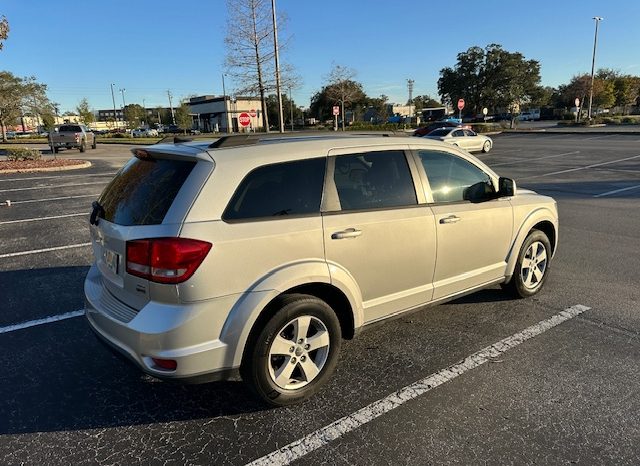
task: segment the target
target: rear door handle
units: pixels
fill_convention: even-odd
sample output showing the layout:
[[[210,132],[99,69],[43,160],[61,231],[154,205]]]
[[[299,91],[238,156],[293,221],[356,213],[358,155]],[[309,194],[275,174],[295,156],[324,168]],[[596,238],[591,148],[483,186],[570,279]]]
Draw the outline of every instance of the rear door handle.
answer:
[[[331,236],[332,239],[342,239],[355,238],[361,235],[363,231],[353,228],[349,228],[347,229],[342,231],[334,232]]]
[[[440,224],[448,224],[455,223],[461,220],[461,218],[454,215],[450,215],[450,216],[443,218],[442,217],[439,221]]]

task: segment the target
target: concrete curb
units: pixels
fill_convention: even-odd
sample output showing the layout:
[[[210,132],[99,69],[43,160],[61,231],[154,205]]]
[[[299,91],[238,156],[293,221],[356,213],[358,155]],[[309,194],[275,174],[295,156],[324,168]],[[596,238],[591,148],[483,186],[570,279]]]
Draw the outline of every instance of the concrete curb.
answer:
[[[90,161],[84,161],[84,163],[72,165],[52,167],[35,168],[15,169],[0,169],[0,174],[24,173],[43,172],[51,172],[71,170],[81,169],[91,167],[92,165]]]
[[[503,131],[502,134],[534,135],[556,135],[560,134],[583,135],[627,135],[636,136],[640,135],[640,130],[629,131],[611,130],[603,130],[599,129],[593,130],[559,130],[553,129],[549,130],[545,129],[540,130],[518,131]]]

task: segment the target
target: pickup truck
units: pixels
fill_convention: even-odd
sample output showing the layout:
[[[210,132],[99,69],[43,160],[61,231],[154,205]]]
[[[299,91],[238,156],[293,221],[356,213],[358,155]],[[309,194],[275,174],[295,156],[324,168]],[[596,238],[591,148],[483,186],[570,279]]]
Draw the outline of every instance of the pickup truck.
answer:
[[[53,153],[57,153],[61,149],[77,148],[84,153],[89,145],[92,149],[96,149],[96,139],[95,135],[90,129],[83,125],[79,124],[66,124],[58,127],[56,131],[51,131],[49,135],[49,144]]]

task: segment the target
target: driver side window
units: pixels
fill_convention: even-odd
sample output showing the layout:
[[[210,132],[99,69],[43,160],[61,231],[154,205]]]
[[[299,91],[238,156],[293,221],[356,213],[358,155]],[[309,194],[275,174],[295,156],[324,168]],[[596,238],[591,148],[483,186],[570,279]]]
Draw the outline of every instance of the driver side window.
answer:
[[[418,154],[427,175],[434,201],[438,203],[466,201],[477,202],[490,199],[496,193],[490,176],[468,161],[449,153],[427,150],[419,150]]]

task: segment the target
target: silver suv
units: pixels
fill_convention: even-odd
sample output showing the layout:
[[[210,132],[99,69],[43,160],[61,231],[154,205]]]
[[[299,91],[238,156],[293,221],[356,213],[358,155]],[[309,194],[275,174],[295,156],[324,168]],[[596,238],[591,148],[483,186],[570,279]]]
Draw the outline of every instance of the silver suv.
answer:
[[[85,281],[86,319],[99,338],[152,376],[165,379],[220,380],[241,375],[266,402],[283,406],[308,398],[324,384],[335,369],[342,338],[350,339],[368,324],[499,283],[520,298],[536,294],[544,284],[558,240],[558,218],[555,200],[518,188],[511,179],[499,177],[477,158],[449,144],[417,138],[363,136],[230,137],[210,143],[178,142],[132,150],[135,156],[121,169],[94,204],[90,227],[95,260]]]

